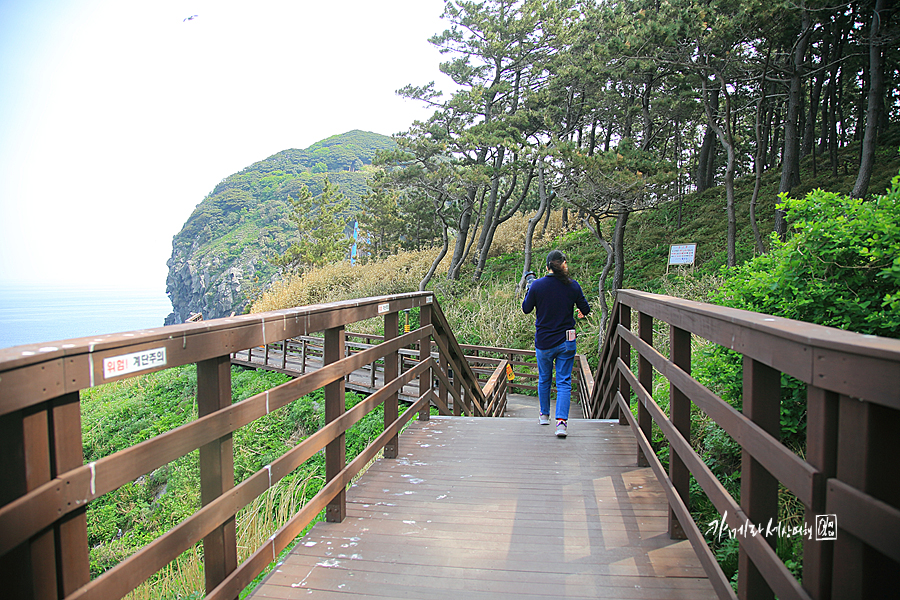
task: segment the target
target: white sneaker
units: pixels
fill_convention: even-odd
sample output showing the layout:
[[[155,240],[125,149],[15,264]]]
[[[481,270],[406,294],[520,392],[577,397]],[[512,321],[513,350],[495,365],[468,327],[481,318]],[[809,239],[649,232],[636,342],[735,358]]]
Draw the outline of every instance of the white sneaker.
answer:
[[[567,425],[566,421],[559,420],[557,424],[556,431],[556,436],[564,439],[567,435]]]
[[[539,418],[539,424],[542,425],[549,425],[550,423],[549,415],[547,415],[541,414]]]

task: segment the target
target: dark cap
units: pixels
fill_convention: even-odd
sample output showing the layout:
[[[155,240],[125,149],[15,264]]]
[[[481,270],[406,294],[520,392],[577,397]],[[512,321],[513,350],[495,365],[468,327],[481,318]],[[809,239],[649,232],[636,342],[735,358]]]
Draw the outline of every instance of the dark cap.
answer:
[[[561,250],[554,249],[547,255],[546,264],[549,269],[551,262],[565,262],[567,259],[565,254]]]

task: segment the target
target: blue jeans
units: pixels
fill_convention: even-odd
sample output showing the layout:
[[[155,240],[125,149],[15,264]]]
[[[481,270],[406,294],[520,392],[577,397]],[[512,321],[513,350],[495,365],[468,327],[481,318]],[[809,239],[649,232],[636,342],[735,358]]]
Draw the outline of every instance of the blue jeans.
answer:
[[[536,349],[536,354],[538,369],[538,392],[541,414],[550,415],[551,380],[555,361],[557,394],[556,409],[556,419],[568,419],[571,395],[571,382],[574,359],[576,352],[576,341],[566,341],[558,346],[547,350]]]

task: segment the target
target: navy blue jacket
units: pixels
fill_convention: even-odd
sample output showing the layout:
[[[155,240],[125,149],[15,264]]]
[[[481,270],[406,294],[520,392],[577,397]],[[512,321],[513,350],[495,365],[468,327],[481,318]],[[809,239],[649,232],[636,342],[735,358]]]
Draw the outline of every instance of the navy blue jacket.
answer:
[[[522,305],[523,312],[527,314],[536,308],[536,323],[535,348],[545,350],[555,348],[564,342],[566,330],[575,328],[574,307],[577,306],[584,316],[590,313],[590,306],[586,300],[579,284],[573,280],[566,284],[553,275],[547,275],[534,281],[524,299]]]

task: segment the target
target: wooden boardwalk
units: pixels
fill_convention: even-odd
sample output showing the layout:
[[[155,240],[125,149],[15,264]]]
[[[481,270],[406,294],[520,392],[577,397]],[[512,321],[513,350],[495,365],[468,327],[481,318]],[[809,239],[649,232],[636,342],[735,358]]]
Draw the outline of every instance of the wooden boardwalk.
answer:
[[[636,467],[636,443],[630,428],[605,420],[572,420],[568,439],[555,438],[552,427],[539,426],[534,418],[481,419],[457,417],[433,417],[429,422],[413,422],[400,437],[400,459],[379,459],[347,493],[348,516],[343,523],[319,522],[250,597],[255,599],[444,598],[475,600],[490,598],[712,598],[716,596],[689,542],[668,539],[666,498],[650,469]]]

